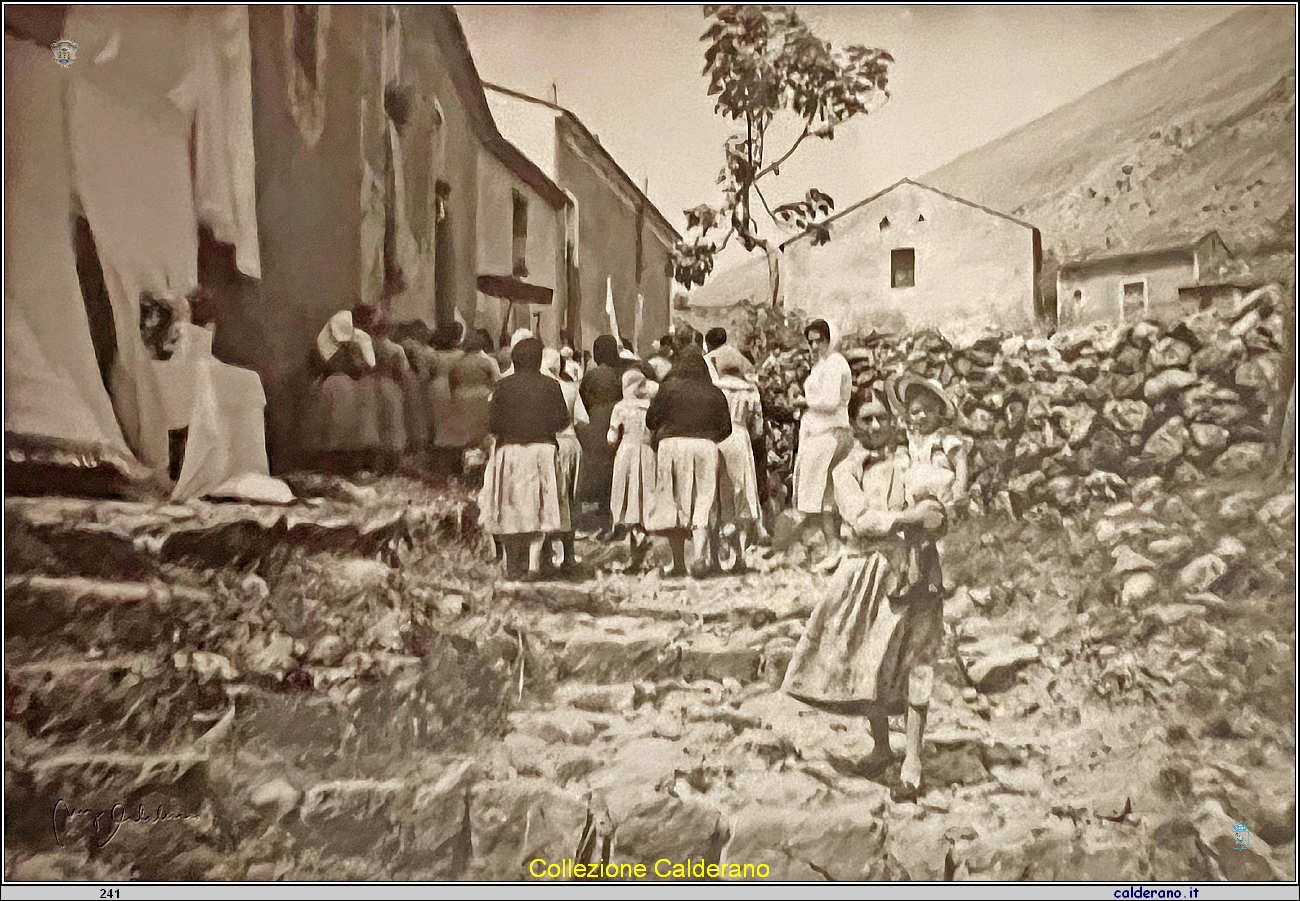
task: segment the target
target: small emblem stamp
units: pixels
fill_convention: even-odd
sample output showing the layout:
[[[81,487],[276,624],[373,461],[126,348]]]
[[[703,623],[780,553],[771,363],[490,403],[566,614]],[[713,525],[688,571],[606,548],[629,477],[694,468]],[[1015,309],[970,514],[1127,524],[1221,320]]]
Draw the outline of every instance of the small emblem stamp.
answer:
[[[1251,835],[1248,826],[1243,823],[1235,823],[1233,829],[1235,839],[1234,850],[1248,850],[1251,845]]]
[[[61,38],[52,45],[55,61],[62,67],[67,68],[74,61],[77,48],[77,44],[69,39]]]

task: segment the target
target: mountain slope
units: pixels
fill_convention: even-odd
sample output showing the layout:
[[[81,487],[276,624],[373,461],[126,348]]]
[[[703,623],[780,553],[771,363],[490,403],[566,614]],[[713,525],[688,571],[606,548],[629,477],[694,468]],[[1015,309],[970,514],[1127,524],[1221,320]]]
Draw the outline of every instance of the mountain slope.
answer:
[[[1033,222],[1043,233],[1045,246],[1056,259],[1116,249],[1133,249],[1180,243],[1217,228],[1232,249],[1249,254],[1266,253],[1294,245],[1295,157],[1295,12],[1293,7],[1250,7],[1151,61],[1132,69],[1069,104],[920,178],[923,182]]]

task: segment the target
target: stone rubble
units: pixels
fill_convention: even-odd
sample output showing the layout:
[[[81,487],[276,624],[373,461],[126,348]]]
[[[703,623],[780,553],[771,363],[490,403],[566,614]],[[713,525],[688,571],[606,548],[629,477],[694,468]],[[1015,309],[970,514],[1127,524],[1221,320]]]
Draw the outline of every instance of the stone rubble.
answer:
[[[1295,826],[1295,500],[1293,483],[1270,476],[1271,389],[1251,386],[1280,356],[1277,299],[1265,291],[1229,315],[1033,339],[992,337],[956,350],[934,335],[864,341],[848,353],[859,381],[900,363],[953,387],[973,449],[977,517],[958,511],[943,542],[946,633],[925,740],[925,784],[915,799],[899,791],[898,768],[863,774],[871,742],[862,720],[812,710],[778,691],[806,619],[835,579],[802,566],[807,548],[754,552],[753,573],[698,582],[617,573],[622,549],[583,543],[584,577],[575,583],[508,584],[477,549],[471,496],[395,477],[356,485],[309,476],[293,480],[302,503],[271,513],[242,505],[6,500],[7,874],[11,879],[526,879],[531,858],[650,863],[661,857],[769,865],[772,879],[1294,880]],[[49,832],[51,797],[105,806],[125,797],[195,815],[172,828],[134,826],[101,850],[81,823],[59,847]],[[778,488],[791,458],[794,420],[781,414],[807,357],[791,351],[762,368]],[[1249,823],[1256,843],[1246,856],[1232,849],[1234,823]],[[1008,399],[1024,401],[1026,428],[1009,429]]]
[[[1058,332],[1050,340],[989,335],[957,348],[936,331],[902,336],[846,336],[840,344],[858,385],[904,371],[939,381],[950,393],[960,413],[957,427],[971,442],[971,477],[984,510],[996,509],[999,495],[1018,512],[1041,501],[1069,508],[1081,495],[1102,496],[1086,479],[1100,470],[1119,477],[1106,488],[1113,492],[1151,474],[1197,480],[1206,474],[1249,475],[1257,471],[1281,425],[1280,395],[1288,341],[1280,290],[1273,285],[1246,295],[1249,302],[1229,310],[1205,310],[1173,325],[1143,322],[1128,326],[1095,326]],[[797,429],[791,398],[799,393],[808,371],[806,351],[794,319],[769,339],[785,349],[771,355],[758,369],[769,433],[769,468],[780,484],[778,493],[788,497]],[[1023,403],[1023,424],[1008,419],[1012,399]]]

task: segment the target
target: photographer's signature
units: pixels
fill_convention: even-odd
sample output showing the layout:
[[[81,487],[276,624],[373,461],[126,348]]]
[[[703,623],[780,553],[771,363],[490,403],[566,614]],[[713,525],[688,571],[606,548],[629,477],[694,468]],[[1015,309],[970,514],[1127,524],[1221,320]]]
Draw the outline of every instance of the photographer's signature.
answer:
[[[117,803],[109,808],[74,808],[67,804],[64,799],[59,799],[53,808],[53,829],[55,838],[60,846],[64,846],[64,838],[68,831],[69,823],[75,819],[89,820],[92,824],[96,847],[103,848],[113,839],[124,824],[149,825],[166,821],[200,819],[200,813],[186,814],[166,812],[160,804],[153,813],[145,812],[142,803],[132,815],[123,803]]]

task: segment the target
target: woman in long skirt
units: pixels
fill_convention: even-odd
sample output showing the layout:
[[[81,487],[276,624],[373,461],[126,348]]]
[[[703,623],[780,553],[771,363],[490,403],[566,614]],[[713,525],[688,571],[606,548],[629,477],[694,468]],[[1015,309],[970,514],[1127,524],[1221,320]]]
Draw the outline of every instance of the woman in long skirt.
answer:
[[[857,443],[832,476],[839,509],[857,538],[854,556],[842,561],[837,577],[843,587],[816,606],[791,660],[782,688],[790,695],[810,705],[836,713],[867,716],[874,747],[862,770],[878,774],[894,759],[889,744],[889,716],[906,713],[906,751],[901,776],[905,786],[919,788],[921,743],[933,681],[933,669],[942,641],[942,579],[935,541],[946,525],[946,510],[937,498],[951,482],[951,473],[925,464],[911,465],[904,448],[898,448],[893,414],[879,393],[864,392],[854,395],[852,420]]]
[[[492,399],[488,427],[496,442],[479,497],[481,523],[486,532],[498,536],[505,548],[507,575],[512,578],[539,578],[544,536],[561,529],[556,435],[569,426],[568,411],[559,384],[541,373],[542,344],[531,338],[520,342],[512,352],[513,374],[502,379]]]
[[[747,362],[740,352],[724,344],[713,353],[714,365],[717,372],[715,383],[727,399],[732,421],[732,432],[719,446],[722,462],[719,487],[720,519],[723,529],[734,529],[736,561],[733,571],[743,571],[745,550],[760,529],[759,491],[752,440],[761,434],[763,426],[761,398],[757,387],[746,376]],[[714,557],[719,555],[718,543],[723,536],[719,534],[715,540]]]
[[[378,472],[390,473],[395,471],[407,449],[409,440],[405,414],[406,401],[402,383],[410,376],[410,365],[404,349],[389,337],[389,324],[383,309],[361,305],[353,309],[353,324],[371,334],[376,361],[375,370],[365,381],[378,417],[378,442],[368,461]]]
[[[463,354],[451,364],[448,374],[451,406],[463,429],[462,471],[467,472],[482,465],[484,457],[482,450],[486,443],[491,400],[495,385],[501,375],[495,362],[485,353],[482,338],[477,331],[470,330],[461,345]]]
[[[556,535],[562,547],[563,557],[559,567],[562,574],[570,574],[577,563],[574,538],[573,509],[576,504],[576,489],[581,470],[582,450],[576,435],[575,424],[586,425],[589,420],[579,394],[577,384],[564,378],[563,359],[559,350],[548,348],[543,351],[542,372],[559,384],[565,400],[569,419],[568,427],[556,435],[557,445],[558,483],[560,498],[560,529]]]
[[[655,495],[656,476],[656,459],[646,422],[653,386],[639,370],[629,369],[622,376],[623,398],[613,409],[607,437],[610,445],[616,448],[612,480],[611,503],[614,524],[627,526],[629,531],[630,555],[626,572],[631,573],[640,569],[649,546],[645,533],[645,524],[650,504]]]
[[[466,429],[453,402],[450,384],[450,373],[453,366],[465,353],[458,346],[463,329],[458,322],[438,327],[429,341],[433,349],[431,370],[427,385],[430,434],[426,445],[431,469],[437,480],[443,480],[453,475],[460,475],[463,450],[466,442]]]
[[[724,395],[712,382],[702,354],[693,345],[679,351],[672,370],[652,400],[646,414],[646,427],[654,432],[656,447],[656,489],[646,530],[666,535],[673,553],[672,576],[686,575],[685,543],[688,536],[693,540],[694,558],[691,573],[699,578],[711,569],[704,553],[714,516],[720,459],[717,445],[732,433],[731,415]]]
[[[853,442],[848,413],[848,404],[852,391],[852,373],[845,358],[832,350],[829,324],[824,320],[817,320],[806,326],[805,335],[810,347],[813,365],[804,385],[803,396],[796,399],[795,406],[802,411],[798,436],[799,441],[793,475],[794,507],[808,522],[819,524],[827,543],[827,560],[832,558],[838,545],[840,529],[830,474],[847,453]]]
[[[354,325],[351,310],[335,313],[320,331],[312,355],[312,367],[317,377],[309,404],[309,425],[303,444],[318,456],[318,463],[324,471],[335,474],[349,474],[366,468],[374,452],[381,444],[379,412],[370,378],[375,373],[376,357],[373,342],[368,334]]]
[[[584,464],[577,498],[583,503],[595,505],[603,528],[612,525],[610,521],[610,498],[614,454],[607,441],[607,433],[613,408],[622,399],[621,380],[622,370],[617,342],[611,335],[601,335],[593,343],[593,356],[596,366],[588,370],[581,383],[580,395],[590,418],[589,427],[579,430],[578,436],[582,444]],[[612,537],[612,527],[605,537]]]

